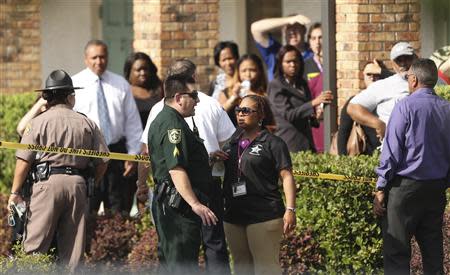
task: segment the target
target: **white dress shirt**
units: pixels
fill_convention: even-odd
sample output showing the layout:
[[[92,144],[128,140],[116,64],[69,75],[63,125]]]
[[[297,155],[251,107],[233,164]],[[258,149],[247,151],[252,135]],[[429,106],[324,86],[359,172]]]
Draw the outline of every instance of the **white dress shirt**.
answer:
[[[376,81],[369,85],[367,89],[354,96],[350,102],[352,104],[357,104],[361,105],[371,112],[375,112],[378,117],[387,125],[391,113],[396,103],[401,99],[408,95],[409,95],[408,82],[399,74],[395,74],[387,78]]]
[[[220,149],[219,143],[224,142],[230,138],[234,132],[235,128],[228,115],[223,109],[217,100],[201,92],[198,92],[200,102],[196,105],[195,110],[194,120],[199,132],[199,135],[204,141],[205,148],[209,154]],[[160,113],[164,106],[164,99],[163,99],[154,105],[150,112],[145,128],[141,137],[141,143],[148,144],[148,132],[151,124],[158,114]],[[213,176],[222,176],[223,174],[221,167],[215,165],[213,169]],[[192,117],[186,117],[185,119],[191,129],[193,129]]]
[[[129,154],[140,154],[140,144],[139,140],[142,134],[142,127],[141,122],[135,101],[132,95],[129,83],[121,76],[106,70],[101,77],[102,84],[111,123],[111,144],[118,143],[124,136],[126,139],[126,146]],[[72,77],[73,83],[76,87],[83,87],[83,89],[76,90],[74,110],[84,114],[95,122],[100,128],[97,105],[97,87],[98,76],[89,69],[87,68]]]

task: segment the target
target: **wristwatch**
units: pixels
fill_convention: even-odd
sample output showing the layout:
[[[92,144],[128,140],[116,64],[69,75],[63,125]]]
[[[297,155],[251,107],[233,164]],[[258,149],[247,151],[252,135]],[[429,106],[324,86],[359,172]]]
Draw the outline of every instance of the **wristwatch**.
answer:
[[[292,211],[294,214],[296,212],[296,208],[292,207],[286,207],[286,210]]]

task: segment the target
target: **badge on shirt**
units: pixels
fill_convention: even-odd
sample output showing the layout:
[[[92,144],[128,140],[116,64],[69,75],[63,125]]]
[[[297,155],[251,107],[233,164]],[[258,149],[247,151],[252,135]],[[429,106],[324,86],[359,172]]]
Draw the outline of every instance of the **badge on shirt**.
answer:
[[[262,144],[256,144],[250,148],[250,150],[249,154],[253,155],[260,156],[260,151],[264,150],[263,149]]]
[[[168,136],[169,140],[172,144],[176,144],[180,143],[181,139],[181,129],[170,129],[172,130],[168,130]]]
[[[235,197],[242,196],[247,194],[246,186],[246,182],[244,180],[238,179],[238,182],[232,184],[232,193],[233,197]]]

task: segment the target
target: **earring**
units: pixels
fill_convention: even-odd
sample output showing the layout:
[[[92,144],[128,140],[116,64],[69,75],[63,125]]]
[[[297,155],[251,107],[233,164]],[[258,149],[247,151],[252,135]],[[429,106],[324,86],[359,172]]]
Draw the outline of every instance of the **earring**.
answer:
[[[260,126],[261,128],[263,121],[261,120],[258,122],[258,126]]]

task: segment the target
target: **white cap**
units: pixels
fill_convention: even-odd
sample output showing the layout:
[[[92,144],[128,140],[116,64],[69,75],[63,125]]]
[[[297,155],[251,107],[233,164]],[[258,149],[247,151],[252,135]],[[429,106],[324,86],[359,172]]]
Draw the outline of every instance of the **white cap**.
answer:
[[[390,59],[394,61],[397,58],[404,55],[412,55],[414,54],[414,50],[412,46],[407,42],[399,42],[392,47],[390,54]]]

